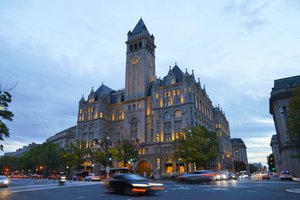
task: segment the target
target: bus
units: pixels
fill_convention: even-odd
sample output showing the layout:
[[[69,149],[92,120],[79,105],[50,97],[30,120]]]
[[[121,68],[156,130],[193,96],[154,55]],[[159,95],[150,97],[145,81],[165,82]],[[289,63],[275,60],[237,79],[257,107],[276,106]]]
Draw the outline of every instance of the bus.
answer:
[[[100,176],[104,178],[108,177],[112,177],[114,174],[125,173],[130,173],[130,169],[127,167],[114,168],[106,167],[105,169],[101,169],[100,174]]]

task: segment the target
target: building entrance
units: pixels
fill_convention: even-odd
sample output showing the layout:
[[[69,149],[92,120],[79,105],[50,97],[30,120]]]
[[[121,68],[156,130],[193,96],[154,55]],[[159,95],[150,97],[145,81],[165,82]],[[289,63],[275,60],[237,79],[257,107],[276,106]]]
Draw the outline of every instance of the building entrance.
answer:
[[[142,176],[144,176],[145,171],[146,172],[146,176],[149,177],[151,173],[151,166],[149,162],[145,161],[142,161],[138,163],[137,168],[137,173]]]

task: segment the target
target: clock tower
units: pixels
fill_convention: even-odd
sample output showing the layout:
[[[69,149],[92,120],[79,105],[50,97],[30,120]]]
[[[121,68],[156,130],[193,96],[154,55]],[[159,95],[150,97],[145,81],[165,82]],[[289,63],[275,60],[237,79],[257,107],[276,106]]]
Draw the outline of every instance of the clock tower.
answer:
[[[154,81],[155,77],[155,51],[154,36],[149,34],[145,24],[141,18],[133,30],[128,32],[127,36],[128,36],[126,43],[127,47],[126,58],[126,66],[125,89],[125,100],[129,100],[138,98],[142,98],[146,97],[150,87],[150,83]]]

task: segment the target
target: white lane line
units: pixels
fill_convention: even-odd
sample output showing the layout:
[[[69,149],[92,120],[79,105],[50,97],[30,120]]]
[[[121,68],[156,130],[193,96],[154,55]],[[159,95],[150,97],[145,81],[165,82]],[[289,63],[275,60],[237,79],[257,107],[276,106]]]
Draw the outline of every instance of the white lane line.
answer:
[[[84,196],[82,197],[77,197],[77,199],[83,199],[87,197]]]

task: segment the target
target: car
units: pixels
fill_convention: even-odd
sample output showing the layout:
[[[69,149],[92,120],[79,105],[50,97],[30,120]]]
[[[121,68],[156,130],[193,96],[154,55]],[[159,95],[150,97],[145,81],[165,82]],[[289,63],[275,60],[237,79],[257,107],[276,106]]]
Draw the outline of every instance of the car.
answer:
[[[190,183],[197,183],[210,182],[214,180],[216,180],[217,173],[210,170],[197,170],[187,174],[182,174],[182,175],[175,178],[176,181]]]
[[[151,182],[147,179],[146,178],[136,174],[127,174],[123,173],[121,174],[116,174],[107,182],[106,186],[108,190],[113,192],[127,194],[127,195],[146,194],[150,194],[156,191],[160,191],[164,189],[163,184],[161,183],[153,183]]]
[[[279,179],[283,181],[284,180],[291,180],[292,182],[292,175],[288,172],[290,171],[282,171],[279,177],[281,178]]]
[[[53,175],[48,176],[48,179],[60,179],[60,175],[56,174],[51,174]]]
[[[235,173],[231,172],[229,172],[228,176],[228,180],[237,180],[237,175]]]
[[[81,180],[82,180],[83,176],[82,178],[82,172],[77,172],[72,176],[72,180],[78,180],[76,181]]]
[[[2,175],[0,177],[0,187],[6,187],[7,189],[9,182],[9,180],[6,176]]]
[[[82,180],[87,181],[100,181],[101,177],[100,179],[100,175],[96,175],[92,173],[91,173]]]
[[[270,175],[267,173],[263,173],[261,176],[262,179],[266,179],[270,180]]]
[[[31,177],[34,179],[42,179],[42,175],[37,174],[33,174]]]

